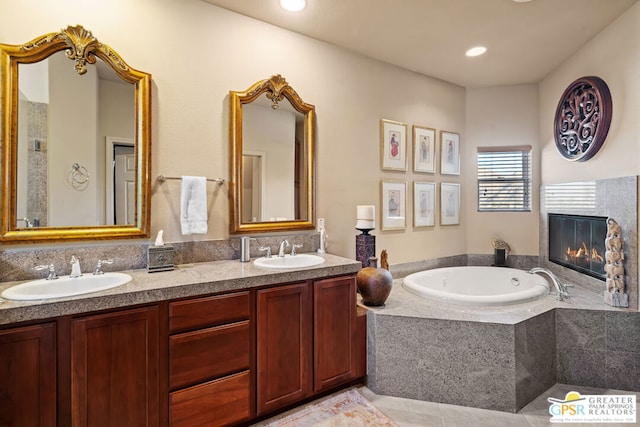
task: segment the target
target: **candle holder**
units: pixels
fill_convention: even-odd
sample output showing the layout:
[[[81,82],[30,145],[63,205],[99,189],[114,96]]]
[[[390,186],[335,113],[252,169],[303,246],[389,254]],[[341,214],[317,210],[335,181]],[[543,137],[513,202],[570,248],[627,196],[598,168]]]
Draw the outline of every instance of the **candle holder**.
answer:
[[[375,243],[375,236],[368,233],[374,229],[357,228],[362,234],[356,236],[356,260],[360,261],[363,268],[368,266],[370,257],[375,257],[376,250]]]

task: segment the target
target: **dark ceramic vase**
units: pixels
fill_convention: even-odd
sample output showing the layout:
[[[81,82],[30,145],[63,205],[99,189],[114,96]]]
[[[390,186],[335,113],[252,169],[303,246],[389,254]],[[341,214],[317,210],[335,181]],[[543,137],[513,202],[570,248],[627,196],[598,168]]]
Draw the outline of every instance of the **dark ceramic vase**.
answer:
[[[383,268],[369,267],[365,267],[358,272],[356,276],[356,281],[357,287],[362,297],[363,304],[370,306],[383,306],[391,291],[393,283],[393,278],[389,271]]]

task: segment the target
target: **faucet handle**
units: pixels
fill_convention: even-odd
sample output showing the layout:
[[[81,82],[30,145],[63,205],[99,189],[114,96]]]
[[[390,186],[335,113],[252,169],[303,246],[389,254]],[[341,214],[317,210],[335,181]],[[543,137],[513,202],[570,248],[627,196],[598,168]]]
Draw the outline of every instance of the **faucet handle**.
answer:
[[[105,273],[102,270],[102,266],[103,264],[107,264],[109,265],[114,263],[114,260],[112,259],[106,259],[104,260],[98,260],[97,263],[96,267],[93,274],[96,275],[101,275]]]
[[[266,250],[265,258],[270,258],[271,256],[271,248],[268,246],[260,246],[262,247],[258,247],[258,250],[262,252],[265,252]]]
[[[291,256],[295,256],[297,252],[296,250],[303,247],[303,244],[293,244],[292,247],[291,252]]]
[[[55,270],[55,268],[54,264],[42,264],[44,265],[39,265],[34,267],[34,269],[39,271],[47,269],[46,270],[48,271],[48,275],[45,280],[53,280],[58,279],[58,276]]]

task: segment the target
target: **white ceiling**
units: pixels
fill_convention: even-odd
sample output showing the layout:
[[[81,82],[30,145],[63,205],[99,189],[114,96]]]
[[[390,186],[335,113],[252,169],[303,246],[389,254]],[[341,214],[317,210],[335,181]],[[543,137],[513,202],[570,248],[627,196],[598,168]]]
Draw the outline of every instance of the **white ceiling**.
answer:
[[[357,53],[466,87],[481,87],[538,82],[624,12],[638,0],[535,0],[525,3],[519,3],[512,0],[308,0],[307,9],[297,13],[287,12],[278,7],[278,0],[203,0],[209,3],[321,40]],[[474,58],[465,57],[464,52],[475,45],[485,45],[488,49],[487,54]]]

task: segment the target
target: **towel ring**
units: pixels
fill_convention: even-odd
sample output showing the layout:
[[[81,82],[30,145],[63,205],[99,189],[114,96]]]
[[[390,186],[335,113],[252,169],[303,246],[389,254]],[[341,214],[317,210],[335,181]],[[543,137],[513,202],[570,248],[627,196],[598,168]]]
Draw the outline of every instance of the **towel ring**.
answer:
[[[78,191],[82,191],[87,188],[90,176],[87,169],[83,166],[78,163],[73,163],[72,167],[68,175],[69,181],[72,187]]]

